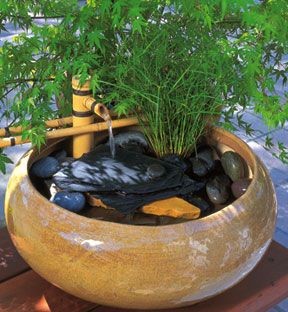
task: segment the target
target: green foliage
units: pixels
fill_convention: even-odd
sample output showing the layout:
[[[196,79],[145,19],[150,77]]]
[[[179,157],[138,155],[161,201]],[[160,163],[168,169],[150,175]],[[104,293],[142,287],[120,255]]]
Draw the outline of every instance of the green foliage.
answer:
[[[223,127],[231,129],[235,126],[229,121],[235,114],[249,108],[260,114],[270,127],[283,126],[288,117],[287,93],[280,97],[275,86],[280,81],[286,89],[288,65],[282,59],[288,52],[288,0],[233,0],[88,0],[86,5],[80,7],[76,0],[59,1],[29,0],[23,1],[7,0],[0,3],[0,32],[4,31],[9,22],[24,30],[13,42],[5,42],[0,51],[0,105],[9,108],[6,112],[16,125],[32,125],[31,129],[24,131],[23,136],[29,137],[37,146],[44,142],[44,121],[53,117],[70,115],[71,111],[71,76],[78,74],[83,82],[90,74],[94,95],[104,94],[106,103],[114,100],[118,112],[125,115],[131,110],[138,114],[139,108],[143,114],[139,115],[142,124],[151,124],[145,130],[151,144],[158,155],[174,152],[185,155],[193,149],[198,136],[202,134],[208,115],[219,115],[219,105],[224,110]],[[253,131],[253,125],[246,124],[240,117],[238,121],[248,134]],[[279,145],[279,156],[283,161],[286,157],[285,146]],[[12,103],[7,102],[7,97],[13,90],[16,94]],[[45,18],[46,24],[34,24],[41,18]],[[56,96],[58,110],[53,109],[53,100]]]
[[[4,175],[6,172],[6,166],[4,165],[8,164],[12,164],[13,162],[10,158],[9,159],[5,153],[4,153],[2,149],[0,149],[0,170]]]

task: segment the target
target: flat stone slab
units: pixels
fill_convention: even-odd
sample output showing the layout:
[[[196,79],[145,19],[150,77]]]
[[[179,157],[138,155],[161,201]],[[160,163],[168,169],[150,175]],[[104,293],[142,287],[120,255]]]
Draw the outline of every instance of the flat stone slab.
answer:
[[[102,150],[97,150],[86,154],[72,163],[68,163],[53,176],[53,180],[57,186],[62,190],[69,191],[88,192],[100,199],[108,206],[112,207],[124,213],[129,213],[144,205],[153,201],[178,195],[182,195],[195,192],[205,185],[201,182],[197,182],[186,176],[180,168],[167,162],[138,153],[119,148],[117,149],[115,159],[111,156],[109,147],[103,146]],[[159,176],[151,174],[151,167],[158,168],[162,168],[163,172]]]

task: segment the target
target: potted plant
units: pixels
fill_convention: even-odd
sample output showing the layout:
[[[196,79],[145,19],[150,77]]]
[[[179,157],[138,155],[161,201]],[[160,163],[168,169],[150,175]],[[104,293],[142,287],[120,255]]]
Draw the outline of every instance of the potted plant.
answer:
[[[22,34],[15,39],[16,43],[4,43],[1,53],[1,74],[2,98],[14,89],[16,95],[11,107],[6,113],[15,118],[15,124],[21,125],[22,137],[30,139],[38,147],[45,141],[45,121],[50,118],[69,115],[71,111],[71,77],[76,74],[83,85],[89,76],[94,97],[109,105],[120,115],[132,112],[137,116],[150,145],[158,157],[173,154],[185,157],[194,151],[198,140],[207,130],[207,124],[219,122],[219,115],[223,113],[222,125],[231,129],[229,118],[236,111],[252,107],[272,126],[283,125],[287,119],[286,107],[275,93],[275,79],[286,83],[287,69],[280,66],[283,55],[287,52],[287,34],[281,30],[287,23],[287,2],[262,1],[257,2],[245,0],[234,3],[226,1],[116,1],[90,1],[80,8],[76,2],[70,1],[63,4],[51,1],[48,6],[8,3],[3,6],[3,21],[10,20],[23,27],[32,29],[32,35]],[[260,259],[270,243],[275,223],[276,203],[272,184],[263,165],[245,144],[226,132],[214,128],[208,140],[215,147],[221,149],[223,145],[238,152],[250,167],[254,180],[243,196],[220,211],[203,219],[162,227],[137,227],[92,220],[64,210],[40,195],[29,179],[28,169],[39,156],[35,150],[24,157],[15,171],[8,188],[6,199],[6,215],[8,228],[16,247],[33,268],[44,277],[65,290],[85,299],[122,307],[151,308],[177,307],[197,302],[227,289],[247,275]],[[34,21],[40,17],[36,14],[42,14],[46,19],[54,17],[59,19],[57,24],[34,25]],[[61,144],[57,142],[41,150],[40,157],[47,155]],[[57,96],[58,110],[53,109],[50,103],[53,96]],[[285,160],[285,147],[280,145],[280,157]],[[8,161],[2,153],[2,162]]]

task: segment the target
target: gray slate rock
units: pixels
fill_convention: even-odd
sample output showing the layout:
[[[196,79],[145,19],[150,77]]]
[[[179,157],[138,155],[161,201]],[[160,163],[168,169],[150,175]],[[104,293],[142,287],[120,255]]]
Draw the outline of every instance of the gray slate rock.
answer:
[[[166,162],[168,162],[182,169],[183,173],[184,172],[189,168],[189,166],[186,160],[181,158],[177,155],[173,154],[171,154],[163,157],[160,159]]]
[[[107,145],[105,150],[87,153],[79,159],[66,166],[60,170],[53,176],[53,180],[60,189],[68,191],[89,192],[101,199],[107,205],[113,207],[124,213],[129,213],[149,202],[159,199],[163,199],[180,194],[184,194],[196,191],[203,187],[203,183],[194,181],[184,174],[180,168],[169,163],[142,154],[129,151],[119,148],[117,149],[115,158],[111,157],[110,150]],[[156,179],[152,177],[148,169],[151,165],[164,167],[164,173]]]

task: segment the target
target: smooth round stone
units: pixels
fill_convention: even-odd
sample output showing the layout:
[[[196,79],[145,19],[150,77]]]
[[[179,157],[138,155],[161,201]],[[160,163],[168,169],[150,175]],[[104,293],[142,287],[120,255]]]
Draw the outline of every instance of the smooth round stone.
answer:
[[[213,169],[214,167],[213,150],[211,147],[207,146],[206,147],[202,149],[198,152],[197,153],[197,158],[200,159],[206,163],[207,168],[209,171]]]
[[[56,151],[53,153],[49,155],[55,158],[60,162],[65,161],[65,159],[67,156],[67,152],[64,149]]]
[[[178,155],[172,154],[171,155],[167,155],[161,158],[161,159],[174,165],[180,168],[185,172],[188,168],[189,167],[187,163],[184,159],[181,159]]]
[[[147,173],[150,178],[155,179],[162,177],[165,173],[166,171],[164,167],[158,164],[154,164],[150,165],[147,169]]]
[[[202,160],[198,158],[193,158],[191,159],[190,159],[192,166],[192,172],[196,175],[200,177],[204,177],[209,171],[205,162]]]
[[[246,191],[250,184],[252,180],[250,179],[241,179],[232,183],[231,188],[233,195],[237,198],[241,197]]]
[[[73,212],[78,212],[82,210],[84,208],[86,200],[85,197],[82,193],[76,192],[71,192],[61,191],[57,193],[56,193],[54,197],[50,200],[61,207]]]
[[[245,166],[244,162],[239,154],[236,153],[231,151],[228,151],[223,154],[221,158],[221,163],[224,170],[226,174],[230,177],[232,181],[235,181],[244,178],[245,172]]]
[[[56,158],[49,156],[48,156],[39,160],[33,164],[30,172],[35,176],[41,178],[49,178],[53,176],[59,169],[60,168],[59,163],[59,162]]]
[[[223,204],[228,200],[230,196],[229,191],[229,187],[228,180],[225,178],[221,176],[216,176],[213,180],[209,181],[206,185],[206,192],[211,202],[215,204]]]

